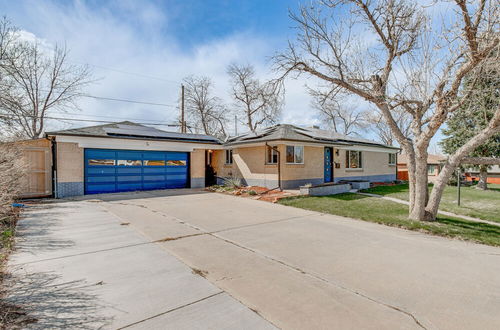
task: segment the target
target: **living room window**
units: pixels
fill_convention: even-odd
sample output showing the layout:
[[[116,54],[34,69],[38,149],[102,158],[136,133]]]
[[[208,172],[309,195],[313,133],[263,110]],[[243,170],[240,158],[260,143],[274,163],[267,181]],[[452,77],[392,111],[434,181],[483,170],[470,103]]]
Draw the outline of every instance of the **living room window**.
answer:
[[[233,150],[231,149],[226,149],[225,152],[225,164],[230,165],[228,164],[233,164]]]
[[[304,147],[302,146],[286,146],[286,162],[290,164],[303,164],[304,162]]]
[[[363,152],[359,151],[348,150],[347,152],[346,150],[346,168],[351,169],[362,169],[362,153]]]
[[[266,159],[266,163],[269,164],[277,164],[278,162],[278,151],[274,148],[278,148],[277,147],[271,146],[267,146]]]

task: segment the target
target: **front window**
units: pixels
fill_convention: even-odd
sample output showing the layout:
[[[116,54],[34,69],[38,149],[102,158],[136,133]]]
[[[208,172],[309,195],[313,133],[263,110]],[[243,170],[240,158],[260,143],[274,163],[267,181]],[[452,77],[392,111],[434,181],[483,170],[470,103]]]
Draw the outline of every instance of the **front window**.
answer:
[[[278,162],[278,151],[275,149],[276,147],[267,146],[267,153],[266,160],[267,164],[277,164]]]
[[[304,162],[304,147],[302,146],[286,146],[286,162],[292,164],[303,164]]]
[[[233,164],[233,151],[232,149],[229,149],[225,150],[225,164]]]
[[[388,164],[391,165],[396,165],[396,154],[388,154],[389,158],[389,160]]]
[[[428,165],[428,174],[431,175],[435,175],[436,167],[436,165]]]
[[[362,152],[360,151],[355,151],[350,150],[346,151],[346,168],[357,169],[362,169]]]

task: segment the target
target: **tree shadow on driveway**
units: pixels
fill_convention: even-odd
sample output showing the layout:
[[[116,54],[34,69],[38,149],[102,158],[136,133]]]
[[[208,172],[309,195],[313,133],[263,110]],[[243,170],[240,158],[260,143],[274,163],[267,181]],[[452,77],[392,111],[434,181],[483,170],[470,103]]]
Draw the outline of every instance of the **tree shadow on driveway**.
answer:
[[[0,328],[20,328],[41,329],[55,328],[68,329],[92,329],[101,328],[111,323],[112,318],[101,313],[104,306],[98,299],[96,288],[105,283],[89,283],[84,280],[77,280],[60,283],[60,276],[53,272],[27,273],[19,266],[9,274],[4,275],[3,284],[4,291],[0,293]]]

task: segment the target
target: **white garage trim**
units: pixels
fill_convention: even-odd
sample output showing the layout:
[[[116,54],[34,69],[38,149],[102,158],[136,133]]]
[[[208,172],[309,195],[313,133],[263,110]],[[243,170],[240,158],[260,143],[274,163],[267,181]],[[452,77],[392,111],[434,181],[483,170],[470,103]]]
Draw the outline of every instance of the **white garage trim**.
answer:
[[[161,151],[170,151],[191,152],[195,149],[223,149],[222,145],[213,144],[186,142],[162,141],[129,139],[111,138],[87,137],[77,136],[55,135],[56,142],[60,142],[77,143],[79,147],[84,148],[113,149],[136,150]]]

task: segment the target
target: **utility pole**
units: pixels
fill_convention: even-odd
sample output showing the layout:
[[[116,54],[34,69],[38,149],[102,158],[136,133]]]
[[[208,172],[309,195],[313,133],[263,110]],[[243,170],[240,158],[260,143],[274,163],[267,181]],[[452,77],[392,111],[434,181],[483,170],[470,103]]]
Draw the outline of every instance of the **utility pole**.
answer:
[[[461,179],[460,168],[457,168],[457,205],[460,206],[460,201],[461,197],[460,195]]]
[[[234,122],[234,126],[235,136],[239,135],[238,134],[237,127],[237,115],[235,115]]]
[[[185,117],[184,98],[184,89],[185,89],[183,84],[181,84],[181,133],[186,133]]]

